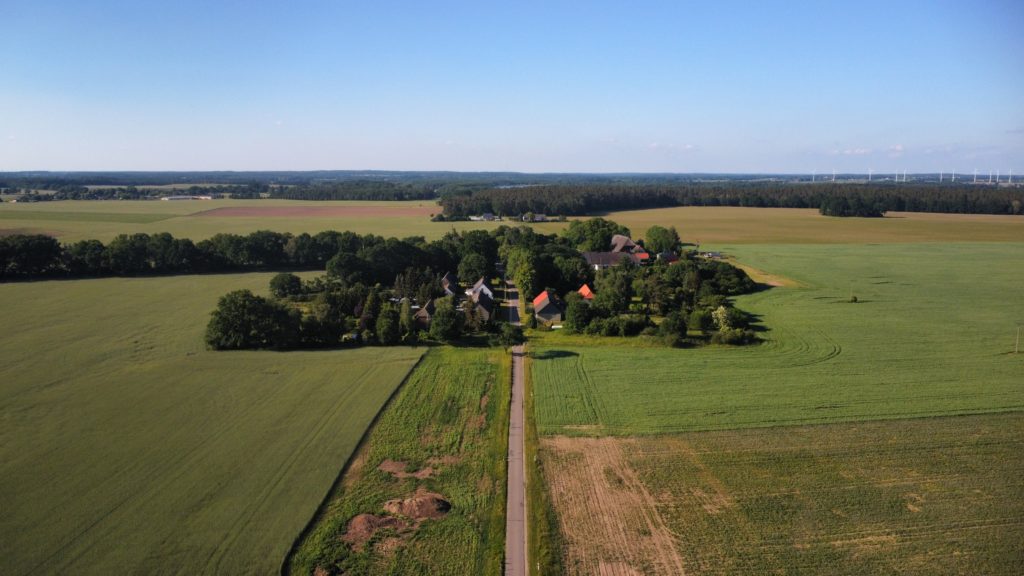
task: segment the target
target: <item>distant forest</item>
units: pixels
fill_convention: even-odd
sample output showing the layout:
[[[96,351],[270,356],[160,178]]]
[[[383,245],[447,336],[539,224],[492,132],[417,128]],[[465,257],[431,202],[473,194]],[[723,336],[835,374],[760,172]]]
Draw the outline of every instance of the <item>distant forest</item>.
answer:
[[[879,216],[888,211],[997,214],[1021,214],[1024,203],[1024,189],[966,185],[870,184],[839,183],[815,184],[768,182],[732,182],[727,183],[650,184],[640,185],[606,184],[547,185],[513,189],[491,189],[460,196],[448,196],[439,200],[448,219],[461,219],[473,214],[490,213],[506,215],[537,213],[552,215],[576,215],[597,214],[619,210],[681,206],[719,206],[817,208],[829,216]]]
[[[807,176],[777,177],[754,175],[666,174],[551,174],[352,171],[317,171],[309,172],[115,172],[77,173],[37,172],[0,173],[0,189],[9,194],[21,194],[19,201],[133,199],[152,199],[172,195],[204,195],[244,199],[273,198],[300,200],[440,200],[444,219],[459,220],[483,213],[516,216],[528,213],[570,216],[597,214],[618,210],[680,206],[725,206],[815,208],[830,216],[879,216],[888,211],[1000,214],[1024,214],[1024,186],[939,183],[926,175],[918,182],[896,184],[892,182],[867,183],[862,180],[812,183]]]

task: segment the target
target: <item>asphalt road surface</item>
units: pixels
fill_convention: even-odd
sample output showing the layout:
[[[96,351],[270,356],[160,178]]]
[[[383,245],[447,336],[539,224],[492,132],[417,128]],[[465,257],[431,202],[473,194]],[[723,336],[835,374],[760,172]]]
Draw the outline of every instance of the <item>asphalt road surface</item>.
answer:
[[[524,469],[524,396],[523,345],[513,348],[512,385],[509,431],[506,530],[505,576],[525,576],[527,563],[525,478]],[[506,300],[511,304],[509,321],[516,325],[519,325],[518,302],[518,293],[513,284],[506,282]]]

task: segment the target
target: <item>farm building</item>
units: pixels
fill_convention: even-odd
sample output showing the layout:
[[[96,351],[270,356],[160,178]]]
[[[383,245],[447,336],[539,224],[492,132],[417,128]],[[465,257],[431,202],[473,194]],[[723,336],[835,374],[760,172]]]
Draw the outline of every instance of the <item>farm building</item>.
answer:
[[[656,257],[658,261],[660,261],[671,264],[679,260],[679,257],[673,252],[668,251],[659,253]]]
[[[630,253],[635,251],[638,247],[628,236],[617,234],[612,237],[611,244],[611,252],[616,253]]]
[[[466,290],[466,294],[471,297],[472,297],[481,292],[485,293],[490,299],[494,299],[494,291],[485,277],[481,277],[472,287]]]
[[[584,300],[591,300],[594,298],[594,294],[588,284],[584,284],[577,291]]]
[[[433,299],[427,301],[425,305],[415,312],[413,316],[414,323],[421,329],[428,330],[435,310],[435,304]]]
[[[533,301],[534,316],[538,321],[548,323],[561,322],[563,318],[564,306],[562,302],[554,292],[544,291],[537,296]]]
[[[616,266],[624,260],[632,262],[631,254],[619,252],[583,252],[582,254],[588,265],[595,270],[600,270]]]

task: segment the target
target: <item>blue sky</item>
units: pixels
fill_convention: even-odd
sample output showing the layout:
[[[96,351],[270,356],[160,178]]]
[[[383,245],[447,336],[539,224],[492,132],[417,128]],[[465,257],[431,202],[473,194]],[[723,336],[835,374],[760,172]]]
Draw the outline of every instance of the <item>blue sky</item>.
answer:
[[[938,1],[560,2],[416,2],[98,1],[0,0],[0,170],[271,170],[340,169],[703,172],[960,171],[1013,170],[1024,177],[1024,3],[1017,0]]]

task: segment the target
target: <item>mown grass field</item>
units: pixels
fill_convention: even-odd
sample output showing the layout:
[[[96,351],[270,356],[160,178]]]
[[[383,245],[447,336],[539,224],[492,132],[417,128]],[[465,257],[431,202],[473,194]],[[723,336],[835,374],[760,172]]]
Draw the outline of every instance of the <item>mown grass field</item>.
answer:
[[[442,348],[431,349],[381,416],[332,498],[290,561],[291,574],[311,574],[318,568],[330,574],[428,574],[432,575],[501,574],[504,549],[506,456],[509,396],[509,358],[499,350]],[[346,541],[352,519],[361,513],[407,521],[413,519],[384,512],[387,500],[407,498],[424,489],[442,495],[452,506],[443,517],[423,520],[418,526],[388,527],[366,534],[361,542]],[[380,468],[386,461],[406,473],[402,479]],[[421,471],[420,477],[407,476]]]
[[[760,316],[766,328],[764,345],[741,348],[710,347],[688,350],[603,346],[557,346],[558,337],[551,337],[533,351],[538,426],[542,434],[642,434],[1019,410],[1024,407],[1024,354],[1012,355],[1017,324],[1024,324],[1024,247],[1018,244],[904,245],[863,245],[745,246],[726,249],[743,261],[799,281],[803,288],[777,288],[741,298],[737,305]],[[847,304],[851,289],[861,302]]]
[[[0,573],[15,575],[46,573],[111,574],[118,573],[175,574],[276,573],[295,538],[313,515],[372,419],[423,353],[422,349],[397,348],[318,352],[210,352],[203,349],[202,333],[218,297],[231,289],[248,288],[264,293],[271,273],[22,283],[0,285],[0,494]]]

